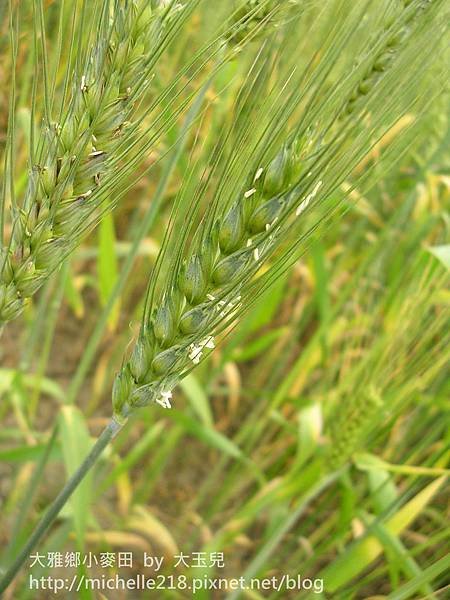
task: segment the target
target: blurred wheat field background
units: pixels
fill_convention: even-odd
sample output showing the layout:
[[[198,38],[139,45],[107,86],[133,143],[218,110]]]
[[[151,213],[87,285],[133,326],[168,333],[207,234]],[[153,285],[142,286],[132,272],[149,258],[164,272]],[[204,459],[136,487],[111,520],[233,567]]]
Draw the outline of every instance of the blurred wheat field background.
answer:
[[[75,472],[113,415],[121,430],[77,488],[3,594],[5,598],[221,598],[443,599],[449,595],[450,539],[448,500],[450,357],[449,268],[450,144],[448,78],[448,6],[441,0],[220,1],[12,0],[0,4],[0,150],[1,154],[0,355],[0,582],[67,480]],[[88,578],[131,579],[141,574],[160,582],[159,589],[88,588]],[[210,583],[238,579],[283,582],[252,589],[216,588]],[[30,585],[30,577],[65,581],[58,593]],[[132,555],[132,563],[120,564],[117,556]],[[162,557],[160,569],[144,557]],[[287,577],[304,583],[290,590]]]

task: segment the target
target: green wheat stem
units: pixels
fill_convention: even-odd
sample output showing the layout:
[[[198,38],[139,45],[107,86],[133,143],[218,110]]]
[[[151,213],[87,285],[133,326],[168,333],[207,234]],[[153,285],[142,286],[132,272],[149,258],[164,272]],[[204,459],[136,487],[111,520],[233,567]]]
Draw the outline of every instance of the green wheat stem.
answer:
[[[112,419],[103,431],[87,456],[77,470],[67,482],[64,487],[47,510],[18,556],[7,570],[0,582],[0,594],[4,592],[15,577],[43,536],[58,516],[60,512],[79,485],[94,465],[107,446],[123,427],[124,423],[120,423],[116,420]]]
[[[34,494],[41,480],[45,466],[50,456],[52,450],[56,441],[58,428],[55,424],[45,448],[44,453],[37,464],[34,472],[31,477],[29,484],[26,489],[19,507],[16,519],[13,526],[10,542],[7,547],[5,555],[8,556],[14,555],[16,551],[16,543],[18,546],[19,536],[25,522],[26,517],[32,505]]]
[[[282,521],[274,531],[271,537],[262,547],[258,553],[251,562],[243,575],[246,580],[256,576],[260,570],[277,549],[284,537],[295,525],[302,516],[310,504],[314,500],[337,480],[344,470],[340,469],[334,471],[314,485],[304,496],[299,499],[294,508],[290,510],[287,518]],[[234,592],[227,595],[227,600],[235,600],[239,595]]]

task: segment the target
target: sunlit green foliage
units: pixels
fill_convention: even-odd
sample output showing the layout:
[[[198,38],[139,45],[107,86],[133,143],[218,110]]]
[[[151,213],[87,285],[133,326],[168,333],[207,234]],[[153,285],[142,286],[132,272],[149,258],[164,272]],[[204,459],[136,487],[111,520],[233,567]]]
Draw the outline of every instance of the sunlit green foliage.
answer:
[[[0,476],[2,488],[0,572],[11,563],[68,475],[72,474],[110,417],[112,388],[116,417],[125,427],[51,527],[38,551],[156,551],[169,557],[178,552],[225,552],[226,569],[174,569],[168,560],[165,575],[246,577],[295,576],[324,578],[324,593],[270,591],[248,594],[229,591],[222,598],[441,598],[449,566],[446,496],[449,454],[449,153],[448,94],[444,93],[448,12],[445,1],[236,1],[154,2],[103,1],[79,2],[28,0],[0,5],[1,111],[2,253],[0,288],[1,320],[8,321],[0,339]],[[51,269],[27,268],[33,248],[29,217],[44,198],[56,200],[45,223],[61,251]],[[73,122],[82,148],[71,174],[58,185],[64,153],[55,150],[56,124]],[[22,575],[11,586],[13,598],[33,598]],[[186,591],[162,590],[141,597],[187,599]],[[72,202],[96,185],[84,201],[94,200],[79,217]],[[98,234],[86,236],[112,207]],[[78,574],[98,575],[99,570],[79,566]],[[85,66],[98,73],[88,81]],[[88,57],[103,56],[100,67]],[[203,590],[197,598],[215,597]],[[37,568],[36,575],[56,572]]]

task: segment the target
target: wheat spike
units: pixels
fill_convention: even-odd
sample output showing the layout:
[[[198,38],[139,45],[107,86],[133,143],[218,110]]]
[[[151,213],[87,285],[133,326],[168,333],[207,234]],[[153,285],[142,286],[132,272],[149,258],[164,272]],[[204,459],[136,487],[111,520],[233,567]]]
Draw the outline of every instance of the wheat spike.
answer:
[[[236,320],[255,291],[252,285],[262,267],[287,240],[293,240],[271,267],[267,279],[274,278],[296,254],[298,245],[296,235],[301,229],[300,223],[306,211],[319,205],[332,212],[325,201],[358,163],[357,154],[367,147],[371,135],[354,133],[340,119],[340,112],[333,112],[332,126],[325,121],[322,129],[310,130],[306,126],[295,129],[272,159],[259,165],[251,172],[244,175],[246,183],[234,201],[229,197],[214,204],[194,231],[193,239],[188,242],[182,231],[177,233],[179,239],[175,244],[173,263],[158,298],[151,283],[146,310],[139,335],[130,358],[124,365],[115,381],[113,392],[113,404],[116,418],[123,419],[135,408],[156,402],[168,408],[171,393],[178,381],[207,356],[214,348],[217,335]],[[343,163],[338,153],[343,141],[349,147],[354,144],[352,161]],[[381,125],[386,113],[384,104],[379,102],[376,115]],[[374,85],[367,97],[373,98],[380,86]],[[334,137],[329,142],[325,134],[331,131]],[[345,87],[348,98],[353,91]]]
[[[201,242],[200,247],[185,258],[172,288],[144,326],[129,361],[116,379],[113,396],[115,412],[124,414],[130,409],[147,404],[153,400],[167,407],[167,396],[178,380],[178,374],[199,363],[206,353],[214,348],[214,336],[212,332],[221,321],[231,316],[240,307],[239,280],[243,272],[248,277],[259,269],[261,258],[274,243],[273,236],[269,236],[268,229],[281,210],[288,211],[297,198],[297,193],[289,191],[299,174],[302,162],[299,151],[299,144],[295,142],[284,146],[264,171],[258,169],[253,178],[255,187],[243,194],[222,218],[216,222],[210,240]]]
[[[25,301],[35,293],[54,269],[58,267],[69,250],[76,246],[87,222],[99,208],[101,193],[109,176],[114,175],[112,163],[118,148],[127,139],[132,139],[133,127],[129,127],[136,102],[148,85],[147,63],[163,34],[165,25],[172,15],[168,13],[164,3],[153,9],[145,0],[136,0],[118,8],[111,18],[107,35],[99,34],[100,38],[90,51],[85,62],[85,71],[73,82],[72,97],[59,122],[45,123],[40,141],[38,161],[31,168],[22,207],[13,207],[13,231],[9,244],[0,250],[0,325],[17,317],[23,309]],[[174,14],[180,10],[181,5],[171,3],[170,9]]]
[[[357,84],[351,96],[346,103],[343,114],[352,114],[364,98],[372,89],[376,85],[378,81],[394,62],[397,53],[413,31],[413,23],[419,16],[430,4],[432,0],[401,0],[398,7],[401,12],[401,18],[398,20],[389,19],[386,23],[382,47],[378,49],[371,63],[367,68],[365,73],[361,79]]]

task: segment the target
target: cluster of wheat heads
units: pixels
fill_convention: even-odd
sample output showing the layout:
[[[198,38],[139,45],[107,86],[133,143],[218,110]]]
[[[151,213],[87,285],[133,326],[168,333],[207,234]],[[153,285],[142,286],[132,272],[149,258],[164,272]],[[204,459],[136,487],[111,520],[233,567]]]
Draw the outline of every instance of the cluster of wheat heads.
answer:
[[[301,68],[298,60],[290,80],[266,91],[266,97],[275,97],[269,119],[265,118],[266,104],[258,114],[258,122],[247,123],[238,134],[216,189],[208,194],[213,198],[202,215],[202,196],[208,193],[207,186],[201,185],[190,202],[179,201],[173,212],[172,221],[156,268],[151,278],[141,329],[132,353],[116,379],[113,392],[114,412],[120,421],[134,409],[155,401],[168,409],[174,385],[214,349],[217,336],[227,330],[265,288],[272,283],[305,249],[308,240],[320,221],[328,219],[339,207],[339,188],[370,148],[372,141],[388,130],[415,102],[410,78],[424,72],[424,64],[413,66],[412,61],[417,54],[408,40],[413,34],[415,43],[426,39],[428,28],[440,14],[437,6],[426,2],[404,2],[384,18],[378,39],[359,59],[353,73],[344,76],[349,64],[340,62],[340,51],[361,33],[355,21],[360,15],[357,10],[350,10],[331,34],[323,40],[321,57]],[[295,122],[277,152],[273,141],[280,138],[280,123],[286,124]],[[241,94],[246,98],[238,106],[247,113],[254,95],[251,87]],[[326,94],[330,71],[334,89]],[[249,154],[251,127],[254,144]],[[269,78],[270,67],[263,76]],[[261,85],[259,76],[255,88]]]
[[[78,244],[82,236],[92,228],[106,212],[113,209],[127,181],[127,175],[133,172],[162,134],[175,120],[177,112],[174,102],[172,114],[168,115],[170,100],[177,77],[146,108],[147,115],[158,105],[163,106],[163,116],[159,115],[146,130],[141,125],[145,116],[138,110],[151,85],[157,61],[199,2],[195,0],[191,2],[129,0],[122,3],[109,0],[99,0],[83,7],[79,15],[75,12],[72,24],[69,57],[63,65],[66,73],[62,85],[57,85],[57,70],[52,81],[48,71],[48,61],[44,29],[37,18],[35,36],[42,38],[42,64],[36,64],[36,80],[43,78],[43,95],[38,100],[34,91],[33,117],[42,119],[39,137],[35,141],[32,126],[28,182],[24,197],[19,201],[10,193],[11,232],[8,240],[4,239],[4,217],[7,189],[5,184],[2,202],[2,246],[0,252],[0,325],[17,317],[22,311],[25,303]],[[244,19],[240,13],[233,13],[226,31],[218,33],[217,41],[208,42],[209,58],[218,51],[220,39],[225,50],[239,49],[261,21],[249,23],[245,16],[248,10],[260,15],[267,3],[262,2],[260,6],[244,8]],[[279,11],[273,6],[263,14],[268,18]],[[228,32],[240,31],[239,42]],[[186,75],[186,69],[182,69],[179,78]],[[10,171],[15,161],[11,156]]]

